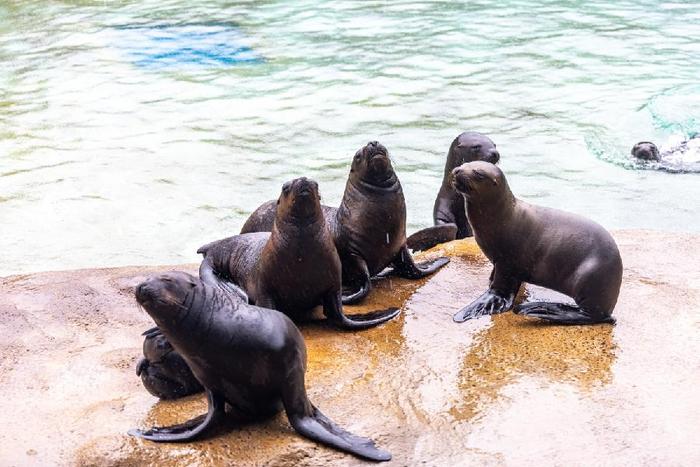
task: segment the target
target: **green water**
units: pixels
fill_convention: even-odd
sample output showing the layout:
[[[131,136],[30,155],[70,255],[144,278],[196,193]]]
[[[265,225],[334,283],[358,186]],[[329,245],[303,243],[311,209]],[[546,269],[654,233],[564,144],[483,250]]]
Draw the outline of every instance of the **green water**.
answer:
[[[32,271],[132,264],[165,264],[197,261],[196,248],[207,241],[236,233],[249,213],[262,201],[276,197],[283,182],[302,175],[318,179],[325,203],[339,203],[353,153],[368,140],[377,139],[389,148],[407,197],[409,231],[432,224],[432,203],[440,183],[445,155],[451,140],[464,129],[485,132],[497,143],[512,190],[522,199],[587,215],[611,229],[638,228],[700,232],[700,176],[630,169],[606,154],[624,154],[639,140],[670,137],[650,115],[648,102],[661,93],[698,84],[700,73],[700,2],[618,1],[614,2],[554,1],[409,2],[217,2],[136,1],[0,2],[0,275]],[[254,61],[163,59],[139,60],[139,50],[151,47],[164,27],[177,36],[188,25],[216,31],[255,55]],[[179,48],[200,53],[195,37],[179,35]],[[590,140],[601,141],[602,155],[590,149]]]

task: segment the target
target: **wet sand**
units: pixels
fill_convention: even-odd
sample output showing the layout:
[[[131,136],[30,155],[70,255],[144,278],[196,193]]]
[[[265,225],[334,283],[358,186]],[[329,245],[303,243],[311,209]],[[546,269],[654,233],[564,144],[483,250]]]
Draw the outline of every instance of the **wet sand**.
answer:
[[[310,399],[333,420],[350,431],[371,437],[395,455],[390,465],[700,465],[700,247],[700,236],[642,231],[615,231],[625,266],[624,284],[615,313],[618,325],[555,327],[509,313],[459,324],[451,322],[452,313],[484,291],[491,267],[471,241],[452,242],[437,249],[453,256],[452,262],[437,274],[422,281],[382,279],[364,306],[348,307],[350,313],[389,306],[402,306],[402,315],[380,328],[355,333],[339,332],[318,321],[302,325],[309,356],[307,386]],[[300,438],[291,428],[284,415],[246,426],[227,425],[205,441],[176,445],[156,444],[126,436],[127,429],[183,421],[202,412],[206,406],[202,394],[171,402],[160,402],[145,391],[133,368],[141,354],[141,333],[153,323],[135,304],[132,287],[152,272],[177,269],[195,272],[195,264],[176,267],[140,267],[41,273],[0,279],[0,384],[1,404],[0,461],[1,465],[357,465],[365,462]],[[551,298],[552,293],[527,285],[525,293]]]

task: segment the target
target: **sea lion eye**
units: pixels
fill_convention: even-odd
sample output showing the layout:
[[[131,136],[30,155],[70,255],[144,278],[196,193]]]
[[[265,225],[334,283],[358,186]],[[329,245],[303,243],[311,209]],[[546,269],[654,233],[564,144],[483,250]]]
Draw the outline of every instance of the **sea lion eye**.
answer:
[[[481,149],[481,145],[475,145],[470,148],[472,153],[478,153]]]
[[[285,182],[282,187],[282,190],[284,194],[288,194],[291,188],[291,182]]]

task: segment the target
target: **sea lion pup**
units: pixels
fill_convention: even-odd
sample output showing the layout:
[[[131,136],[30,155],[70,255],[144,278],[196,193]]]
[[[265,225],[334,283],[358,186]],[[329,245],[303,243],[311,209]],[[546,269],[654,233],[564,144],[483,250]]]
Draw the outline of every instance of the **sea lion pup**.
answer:
[[[293,428],[302,436],[363,458],[378,461],[391,460],[391,454],[377,448],[372,440],[354,435],[344,430],[327,418],[308,400],[305,388],[306,350],[302,335],[290,319],[280,312],[247,304],[239,296],[205,284],[198,278],[183,272],[173,272],[150,278],[138,285],[135,292],[137,300],[153,319],[172,346],[185,360],[207,392],[208,404],[207,414],[175,426],[142,430],[130,430],[130,434],[157,442],[181,442],[194,440],[204,435],[223,420],[226,402],[235,413],[249,419],[257,419],[270,416],[284,409]]]
[[[454,315],[454,321],[459,322],[486,314],[501,313],[511,308],[516,294],[522,282],[527,282],[555,290],[573,298],[578,306],[557,303],[539,302],[524,303],[513,310],[517,313],[563,324],[615,323],[611,315],[619,294],[623,268],[618,248],[611,235],[599,224],[574,214],[529,204],[514,197],[502,172],[497,166],[482,161],[463,164],[452,172],[454,188],[465,196],[469,219],[478,245],[493,264],[489,288],[483,295]]]
[[[137,363],[136,374],[140,377],[145,388],[153,395],[161,399],[174,399],[200,392],[204,389],[194,376],[184,360],[174,349],[156,326],[146,331],[142,334],[145,338],[143,345],[144,358]]]
[[[464,197],[452,187],[451,178],[453,169],[465,163],[480,160],[496,164],[500,159],[500,155],[491,139],[479,132],[463,132],[454,139],[449,148],[446,161],[442,183],[434,204],[433,214],[434,224],[438,226],[456,226],[455,235],[451,240],[471,237],[473,233],[468,221]],[[420,251],[434,246],[433,239],[425,238],[422,230],[408,237],[407,244],[413,251]]]
[[[238,235],[208,244],[197,250],[205,256],[200,267],[200,277],[212,286],[222,281],[230,281],[242,287],[253,304],[283,312],[295,320],[302,318],[317,305],[322,304],[324,313],[333,324],[342,329],[364,329],[383,323],[399,314],[399,308],[390,308],[365,314],[348,317],[343,312],[341,297],[342,291],[341,262],[321,207],[317,182],[305,178],[299,178],[284,184],[276,206],[276,215],[271,232],[261,232]]]
[[[322,205],[324,216],[329,225],[342,265],[342,283],[351,290],[343,295],[342,302],[346,304],[356,303],[366,297],[371,288],[370,277],[376,275],[389,265],[393,265],[395,273],[408,279],[417,279],[430,275],[450,261],[444,257],[418,264],[415,263],[406,245],[406,208],[402,188],[394,170],[386,148],[373,140],[355,153],[342,201],[338,209]],[[271,231],[277,207],[273,200],[260,206],[249,218],[240,233]]]

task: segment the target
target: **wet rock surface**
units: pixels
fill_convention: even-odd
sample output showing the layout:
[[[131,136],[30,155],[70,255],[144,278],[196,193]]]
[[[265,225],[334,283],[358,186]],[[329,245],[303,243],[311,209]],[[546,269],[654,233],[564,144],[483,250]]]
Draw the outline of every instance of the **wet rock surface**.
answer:
[[[457,309],[479,295],[486,287],[490,266],[472,241],[456,241],[436,249],[453,256],[452,262],[435,275],[419,282],[392,278],[376,281],[374,291],[362,306],[347,307],[349,313],[401,305],[401,316],[378,328],[352,333],[337,331],[320,321],[301,324],[308,351],[307,387],[310,399],[327,415],[348,430],[372,438],[395,456],[390,465],[567,465],[580,464],[631,465],[697,465],[700,461],[700,403],[697,398],[700,374],[700,235],[616,231],[625,266],[624,282],[616,311],[618,325],[556,327],[508,313],[455,325],[450,318]],[[148,315],[137,307],[132,288],[149,274],[176,268],[196,273],[195,265],[175,267],[143,267],[42,273],[0,279],[0,380],[1,408],[0,457],[2,465],[357,465],[365,462],[303,439],[292,430],[284,414],[253,424],[239,425],[232,421],[204,441],[182,444],[157,444],[127,436],[128,428],[179,423],[207,410],[203,394],[161,403],[143,388],[134,368],[141,353],[141,332],[153,325]],[[555,294],[527,285],[524,294],[545,298]]]

